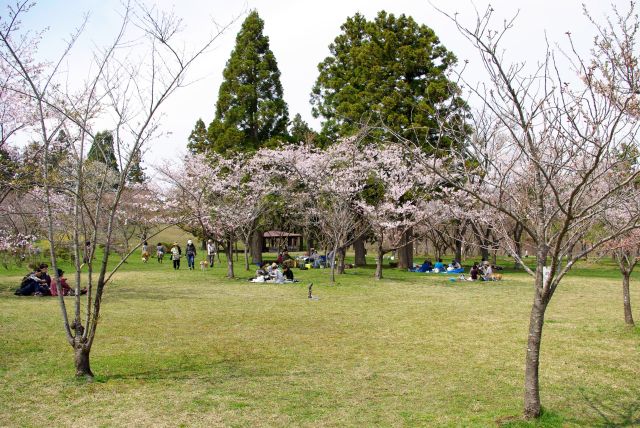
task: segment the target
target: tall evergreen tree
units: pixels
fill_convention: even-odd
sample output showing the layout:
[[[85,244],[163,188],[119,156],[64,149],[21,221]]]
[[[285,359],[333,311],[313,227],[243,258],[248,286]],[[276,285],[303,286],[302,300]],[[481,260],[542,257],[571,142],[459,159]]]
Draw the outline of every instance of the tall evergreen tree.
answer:
[[[276,60],[274,55],[270,49],[268,37],[263,35],[264,23],[256,11],[252,11],[244,21],[236,39],[236,44],[223,72],[224,80],[220,86],[215,117],[208,129],[206,146],[219,153],[255,150],[260,147],[267,146],[286,139],[288,119],[287,105],[283,99],[283,92]]]
[[[140,150],[137,150],[132,157],[132,163],[127,176],[127,180],[129,183],[140,184],[146,180],[146,176],[144,172],[145,167],[144,169],[141,165],[141,155]]]
[[[207,137],[207,128],[203,120],[199,118],[196,123],[194,128],[189,137],[187,146],[192,154],[203,153],[210,149],[210,145],[209,141]]]
[[[119,171],[118,163],[115,154],[113,135],[110,131],[103,131],[96,134],[93,142],[88,154],[87,160],[102,162],[117,172]]]
[[[305,142],[310,141],[317,145],[318,145],[318,134],[309,126],[307,122],[303,120],[300,114],[298,113],[291,122],[289,129],[290,140],[294,143]]]
[[[435,115],[439,109],[451,108],[465,110],[465,102],[458,97],[459,88],[446,77],[446,72],[456,61],[456,57],[442,45],[432,29],[416,23],[412,18],[401,14],[398,18],[381,10],[374,21],[368,21],[360,14],[350,17],[341,27],[342,32],[329,47],[331,54],[318,65],[319,75],[312,91],[311,98],[314,117],[323,116],[322,133],[329,138],[348,135],[356,132],[363,122],[373,121],[382,123],[401,135],[425,146],[436,141],[436,126]]]

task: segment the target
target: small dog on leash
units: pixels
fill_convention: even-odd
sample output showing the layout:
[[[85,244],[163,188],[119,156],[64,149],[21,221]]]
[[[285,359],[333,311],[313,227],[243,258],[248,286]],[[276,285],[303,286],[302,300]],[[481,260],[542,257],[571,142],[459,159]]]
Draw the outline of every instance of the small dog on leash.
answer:
[[[142,255],[142,259],[143,263],[147,263],[149,258],[149,253],[147,252],[143,252]]]
[[[198,264],[200,264],[200,268],[203,272],[207,269],[209,265],[208,261],[204,260],[203,260]]]

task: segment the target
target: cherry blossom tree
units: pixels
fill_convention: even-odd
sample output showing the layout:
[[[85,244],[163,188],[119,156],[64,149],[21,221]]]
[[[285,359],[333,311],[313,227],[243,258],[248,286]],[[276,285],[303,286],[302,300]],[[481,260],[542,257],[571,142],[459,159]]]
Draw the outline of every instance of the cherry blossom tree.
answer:
[[[170,184],[168,197],[173,208],[182,218],[181,227],[205,239],[213,239],[225,248],[227,259],[227,276],[232,279],[235,275],[233,261],[233,246],[237,239],[242,239],[245,249],[245,269],[249,270],[249,254],[250,240],[256,229],[258,220],[265,211],[268,205],[267,197],[273,190],[267,168],[262,158],[241,154],[225,157],[215,154],[185,156],[181,166],[165,166],[159,170],[163,180]]]
[[[536,268],[530,269],[513,250],[514,257],[533,278],[534,292],[530,318],[525,363],[524,416],[530,418],[539,417],[541,410],[539,386],[540,351],[545,312],[560,282],[578,259],[639,226],[637,211],[577,252],[575,245],[591,232],[604,212],[640,196],[634,185],[640,170],[620,167],[629,163],[632,151],[624,149],[637,141],[639,126],[635,108],[638,94],[628,90],[629,81],[610,71],[605,55],[595,48],[592,60],[586,60],[572,48],[567,58],[580,78],[579,84],[560,73],[562,59],[550,51],[532,75],[525,75],[523,65],[507,65],[500,45],[513,25],[513,20],[505,22],[494,30],[492,18],[494,11],[489,7],[471,29],[460,24],[457,15],[449,17],[479,53],[488,77],[481,86],[465,85],[481,103],[481,108],[472,115],[472,126],[476,133],[471,138],[458,134],[442,122],[441,134],[458,139],[457,150],[451,151],[445,161],[446,169],[428,160],[423,164],[450,186],[456,188],[483,205],[493,220],[493,230],[506,247],[512,249],[509,230],[514,221],[519,223],[536,248]],[[637,65],[637,48],[627,52],[617,44],[606,44],[609,56],[635,55],[628,63]],[[624,39],[635,34],[630,27],[612,24],[608,29]],[[631,11],[628,19],[638,19]],[[624,14],[618,21],[627,22]]]
[[[268,165],[264,165],[264,159],[259,156],[250,156],[238,154],[228,158],[217,155],[210,155],[209,161],[215,164],[217,169],[216,180],[210,183],[210,190],[214,198],[211,211],[212,220],[222,232],[228,236],[227,243],[228,277],[233,277],[233,270],[232,245],[239,237],[244,245],[244,258],[245,270],[249,270],[249,251],[251,239],[258,226],[258,220],[267,210],[270,203],[268,196],[274,192],[275,188],[268,172]]]
[[[339,274],[344,272],[344,253],[347,247],[364,234],[368,229],[368,225],[363,219],[357,201],[366,184],[369,173],[369,160],[372,155],[371,148],[363,146],[362,138],[366,131],[358,135],[340,140],[323,151],[309,143],[304,143],[271,150],[264,149],[256,154],[259,159],[275,159],[273,174],[279,177],[278,181],[285,184],[282,189],[286,194],[289,209],[298,212],[302,227],[317,229],[321,240],[326,242],[331,250],[329,264],[331,268],[330,279],[335,282],[336,266]],[[336,256],[340,259],[337,265]]]
[[[122,238],[122,255],[124,260],[143,243],[167,228],[173,226],[182,219],[175,217],[171,211],[167,210],[161,189],[150,183],[132,183],[123,191],[116,215],[115,228]]]
[[[435,224],[441,206],[440,202],[430,196],[436,193],[438,187],[437,176],[424,167],[423,163],[414,160],[428,157],[418,148],[406,148],[392,143],[388,143],[378,149],[368,148],[362,151],[374,153],[367,160],[369,164],[369,174],[368,181],[358,205],[367,221],[377,244],[376,266],[375,279],[382,279],[383,255],[407,244],[406,231],[427,221],[431,224]],[[434,158],[435,163],[440,162]]]
[[[29,17],[28,13],[33,4],[29,1],[19,1],[0,18],[0,49],[4,53],[0,60],[17,73],[20,84],[10,87],[16,94],[27,98],[37,125],[30,136],[43,147],[43,166],[42,189],[52,269],[57,278],[56,225],[55,198],[60,194],[67,198],[64,208],[71,212],[71,238],[75,268],[75,300],[69,312],[61,294],[58,300],[67,341],[74,351],[76,375],[91,379],[90,354],[99,322],[102,299],[106,286],[120,266],[110,270],[108,263],[113,242],[119,207],[128,184],[129,172],[146,145],[158,136],[162,106],[173,93],[185,84],[185,74],[211,45],[223,29],[218,28],[214,34],[189,52],[180,49],[179,31],[182,26],[181,21],[173,15],[139,5],[123,4],[121,22],[110,45],[95,50],[85,79],[68,74],[77,70],[63,71],[61,67],[82,33],[85,22],[70,37],[61,56],[45,63],[41,70],[30,69],[31,51],[21,52],[19,41],[27,37],[19,22]],[[95,136],[93,130],[98,121],[110,123],[109,130],[113,134],[118,170],[95,167],[91,172],[86,161],[87,147]],[[60,186],[53,186],[50,178],[56,174],[51,163],[51,145],[61,129],[65,129],[69,144],[69,173]],[[86,265],[88,272],[86,282],[88,293],[84,296],[79,295],[82,284],[81,268]],[[93,262],[98,242],[105,249],[96,267]],[[83,255],[86,240],[92,244],[88,255]]]
[[[634,230],[614,241],[609,243],[605,248],[611,251],[617,263],[623,278],[622,285],[623,310],[625,323],[630,326],[635,326],[631,302],[630,282],[631,275],[637,264],[640,259],[640,231]]]

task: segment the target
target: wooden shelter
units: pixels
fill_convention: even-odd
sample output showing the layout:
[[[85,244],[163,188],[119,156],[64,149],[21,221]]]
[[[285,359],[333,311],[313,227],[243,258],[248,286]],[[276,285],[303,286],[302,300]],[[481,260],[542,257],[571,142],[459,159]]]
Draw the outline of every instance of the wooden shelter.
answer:
[[[262,246],[262,252],[277,252],[285,249],[289,251],[303,251],[303,240],[301,234],[292,233],[281,231],[268,231],[263,233]]]

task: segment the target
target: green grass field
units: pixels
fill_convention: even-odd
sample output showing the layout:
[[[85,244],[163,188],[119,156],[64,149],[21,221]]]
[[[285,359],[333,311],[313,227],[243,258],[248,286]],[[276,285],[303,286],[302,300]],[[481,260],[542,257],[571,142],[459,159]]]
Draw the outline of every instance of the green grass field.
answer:
[[[101,320],[92,354],[93,384],[75,379],[71,349],[65,341],[57,302],[51,298],[12,296],[23,271],[0,271],[0,426],[356,426],[640,426],[640,330],[623,326],[620,277],[612,263],[582,264],[560,286],[548,309],[542,346],[541,393],[545,414],[536,424],[521,422],[524,356],[532,289],[531,280],[523,273],[507,271],[504,281],[492,283],[452,283],[446,275],[417,274],[386,269],[384,281],[373,281],[373,267],[349,270],[330,286],[327,270],[294,271],[302,283],[285,285],[248,283],[250,275],[238,263],[236,280],[225,280],[223,265],[204,272],[172,269],[170,262],[142,264],[137,257],[127,263],[106,290]],[[635,277],[631,288],[636,317],[640,322],[640,288]],[[317,301],[308,300],[306,285],[312,280]]]

